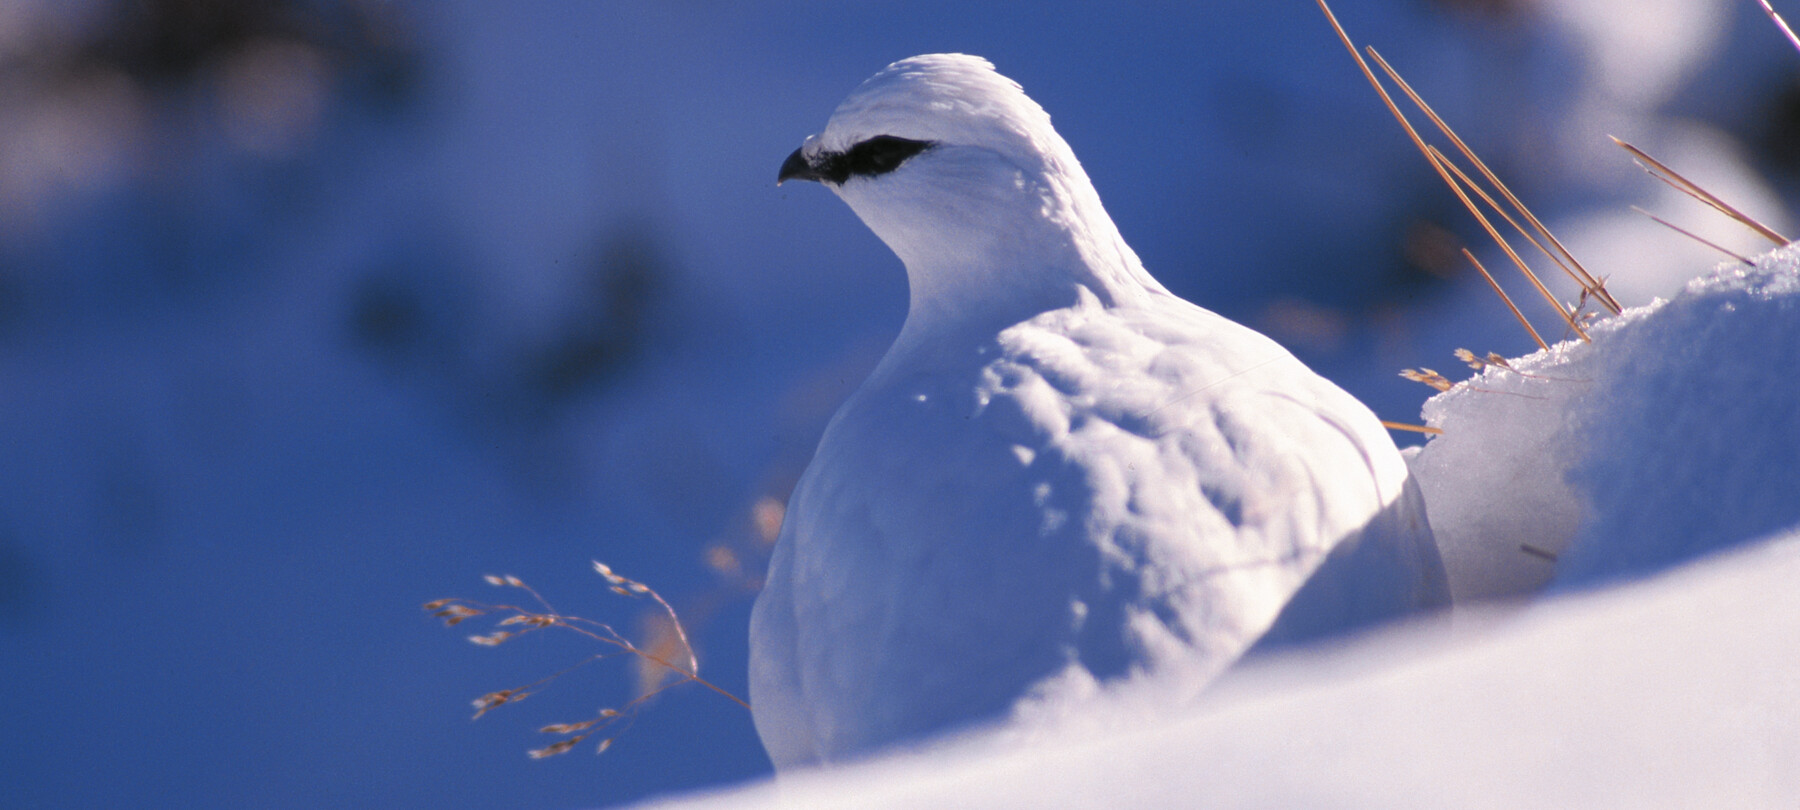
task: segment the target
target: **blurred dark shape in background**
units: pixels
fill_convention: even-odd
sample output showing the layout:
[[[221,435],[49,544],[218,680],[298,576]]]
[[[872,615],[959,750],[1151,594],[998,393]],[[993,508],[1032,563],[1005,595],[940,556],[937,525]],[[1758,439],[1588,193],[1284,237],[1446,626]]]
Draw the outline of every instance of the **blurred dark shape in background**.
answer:
[[[1781,180],[1790,187],[1800,184],[1800,76],[1796,76],[1785,82],[1773,82],[1782,89],[1770,99],[1763,113],[1752,118],[1763,122],[1750,140],[1767,171],[1779,175]]]
[[[1522,20],[1535,4],[1534,0],[1424,0],[1430,5],[1436,6],[1448,11],[1482,15],[1490,20],[1498,22],[1514,22]]]
[[[659,298],[675,273],[655,227],[632,222],[606,229],[585,254],[576,256],[573,289],[560,302],[552,324],[515,336],[498,333],[473,289],[463,261],[428,247],[393,259],[359,280],[347,295],[345,328],[351,347],[376,362],[477,447],[497,448],[527,486],[551,488],[575,498],[569,449],[580,443],[568,434],[585,426],[565,420],[570,410],[600,394],[642,358],[650,332],[667,313]]]
[[[337,2],[194,0],[107,0],[84,3],[23,2],[11,13],[0,48],[0,253],[5,259],[15,319],[35,304],[80,309],[84,298],[137,298],[139,293],[175,293],[194,284],[203,288],[252,267],[266,218],[306,215],[321,140],[371,120],[391,120],[416,100],[424,64],[402,4],[364,0]],[[115,260],[85,262],[76,243],[125,242]],[[72,278],[90,273],[84,288],[71,289]]]
[[[660,284],[666,282],[672,270],[655,240],[655,231],[642,225],[621,227],[601,239],[593,256],[583,258],[580,279],[563,326],[547,345],[532,347],[519,365],[524,371],[517,389],[531,399],[541,418],[547,417],[546,411],[582,394],[601,388],[643,351],[648,317],[655,309]]]
[[[0,523],[0,628],[24,622],[34,609],[34,602],[41,597],[42,584],[35,563],[15,541],[4,525]]]

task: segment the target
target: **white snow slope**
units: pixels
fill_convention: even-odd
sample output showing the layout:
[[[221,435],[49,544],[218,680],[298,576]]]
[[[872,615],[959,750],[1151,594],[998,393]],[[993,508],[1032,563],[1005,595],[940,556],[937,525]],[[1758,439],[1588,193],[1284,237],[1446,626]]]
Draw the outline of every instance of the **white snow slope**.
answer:
[[[1566,587],[1622,574],[1646,573],[1703,553],[1800,524],[1800,282],[1796,279],[1794,246],[1758,259],[1759,267],[1731,264],[1693,282],[1679,295],[1601,322],[1591,329],[1593,344],[1570,341],[1512,362],[1513,370],[1493,368],[1425,404],[1426,422],[1447,431],[1413,458],[1457,601],[1523,593],[1552,580]],[[1564,556],[1559,566],[1521,550],[1522,544]]]
[[[1791,246],[1759,258],[1758,267],[1727,266],[1693,283],[1673,300],[1633,310],[1592,328],[1593,344],[1567,343],[1489,371],[1427,403],[1427,420],[1447,430],[1415,459],[1446,554],[1469,595],[1523,595],[1550,581],[1551,594],[1512,610],[1466,605],[1453,629],[1397,628],[1333,649],[1315,649],[1245,667],[1199,702],[1180,707],[1121,701],[1045,740],[973,735],[926,750],[659,806],[822,807],[1355,806],[1359,807],[1680,806],[1793,807],[1800,799],[1800,608],[1800,347],[1800,248]],[[1521,542],[1562,554],[1559,564],[1516,550]]]

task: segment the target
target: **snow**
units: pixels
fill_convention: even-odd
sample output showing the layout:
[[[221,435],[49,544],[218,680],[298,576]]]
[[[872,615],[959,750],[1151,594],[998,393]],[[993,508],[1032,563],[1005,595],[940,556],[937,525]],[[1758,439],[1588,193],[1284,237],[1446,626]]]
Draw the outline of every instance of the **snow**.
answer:
[[[1414,466],[1462,544],[1489,530],[1507,544],[1523,538],[1565,550],[1556,590],[1528,604],[1459,606],[1455,626],[1401,626],[1333,647],[1315,647],[1241,667],[1201,699],[1183,704],[1124,696],[1053,733],[976,732],[928,748],[708,796],[646,804],[666,808],[1177,806],[1257,807],[1792,806],[1800,796],[1800,614],[1800,435],[1795,380],[1800,378],[1800,245],[1694,280],[1682,294],[1595,325],[1592,344],[1564,343],[1485,374],[1429,402],[1427,414],[1448,433],[1428,444]],[[1573,520],[1525,520],[1539,504],[1514,502],[1511,482],[1562,481]],[[1476,572],[1462,581],[1501,592],[1527,578]],[[1453,556],[1466,568],[1492,564],[1498,554]],[[1531,487],[1534,501],[1555,487]]]
[[[1756,268],[1733,263],[1692,282],[1670,302],[1658,301],[1593,325],[1593,344],[1572,340],[1510,362],[1510,368],[1489,367],[1464,385],[1431,399],[1423,409],[1427,424],[1445,430],[1410,461],[1421,483],[1457,601],[1526,594],[1552,581],[1568,586],[1616,575],[1648,572],[1800,522],[1800,342],[1793,331],[1800,315],[1794,272],[1794,248],[1760,257]],[[1523,546],[1563,558],[1554,564]]]

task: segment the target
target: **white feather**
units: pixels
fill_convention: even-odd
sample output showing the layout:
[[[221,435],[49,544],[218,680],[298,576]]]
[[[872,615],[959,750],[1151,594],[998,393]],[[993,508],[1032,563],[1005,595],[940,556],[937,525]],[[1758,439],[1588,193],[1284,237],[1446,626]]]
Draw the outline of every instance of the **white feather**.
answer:
[[[815,160],[881,134],[933,143],[889,173],[829,185],[906,264],[912,300],[902,334],[871,376],[834,417],[793,496],[751,628],[751,692],[757,729],[778,769],[835,760],[957,727],[1084,699],[1115,684],[1177,671],[1204,679],[1220,673],[1253,645],[1329,634],[1448,602],[1444,576],[1417,491],[1390,439],[1368,409],[1258,333],[1175,297],[1149,276],[1110,220],[1085,173],[1042,109],[983,59],[932,54],[896,62],[858,87],[800,153]]]

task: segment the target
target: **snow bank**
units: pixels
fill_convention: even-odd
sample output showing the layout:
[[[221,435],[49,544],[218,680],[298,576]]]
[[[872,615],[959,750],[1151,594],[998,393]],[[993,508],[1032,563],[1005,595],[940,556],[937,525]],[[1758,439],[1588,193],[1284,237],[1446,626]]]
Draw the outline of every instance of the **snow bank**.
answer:
[[[1620,575],[1647,572],[1800,523],[1800,247],[1791,246],[1759,258],[1755,267],[1734,263],[1694,281],[1672,300],[1634,309],[1591,327],[1592,343],[1566,342],[1485,372],[1425,404],[1427,424],[1445,430],[1411,460],[1423,487],[1457,600],[1524,594],[1552,581],[1564,587]]]

